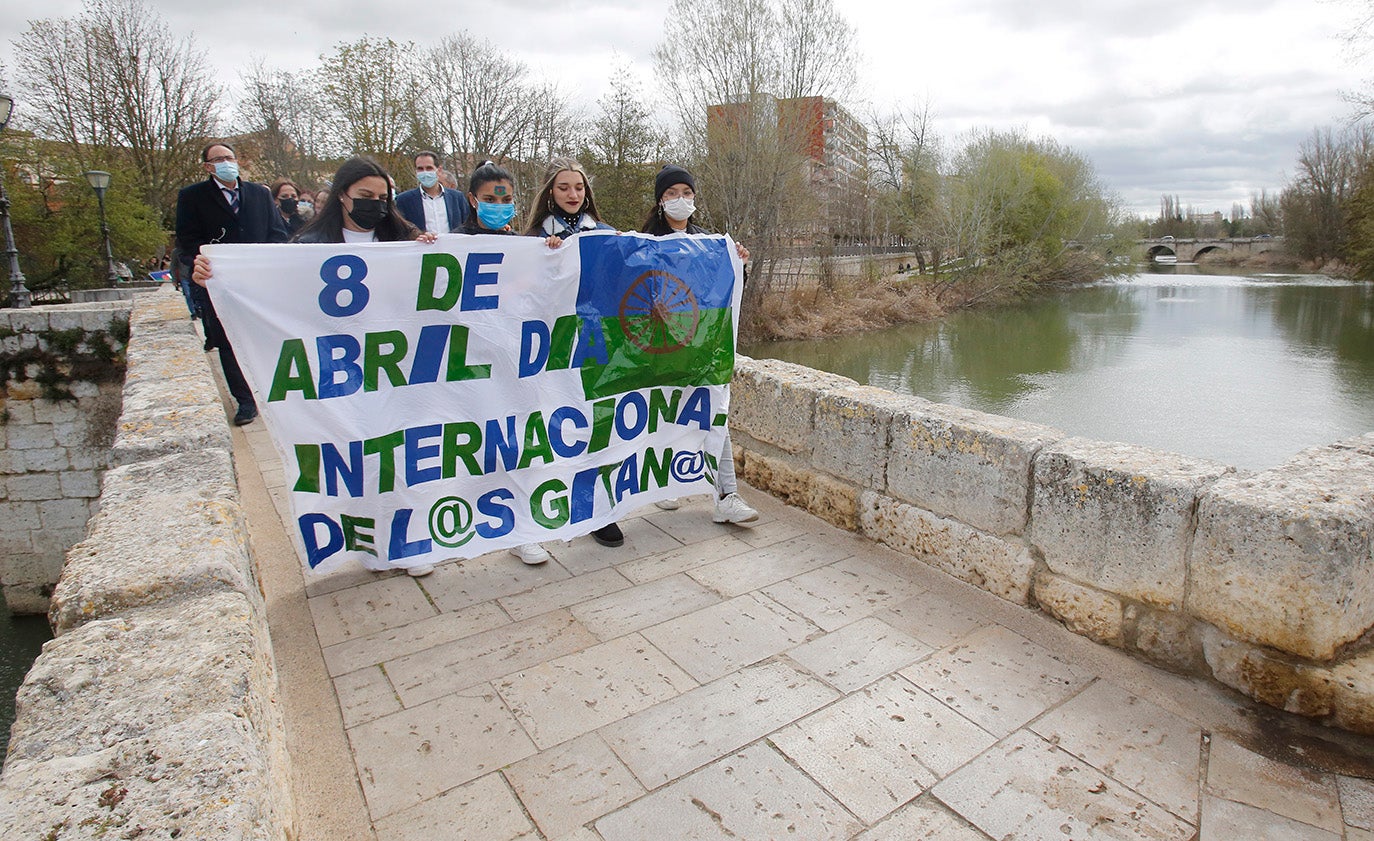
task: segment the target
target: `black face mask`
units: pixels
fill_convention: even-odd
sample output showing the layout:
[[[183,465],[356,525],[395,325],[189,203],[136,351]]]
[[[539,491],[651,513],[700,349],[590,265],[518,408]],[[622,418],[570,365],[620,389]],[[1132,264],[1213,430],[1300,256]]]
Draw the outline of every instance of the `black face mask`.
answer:
[[[294,214],[297,210],[298,203],[298,199],[292,198],[283,198],[279,200],[279,205],[283,214],[290,215]]]
[[[349,215],[355,224],[364,230],[372,231],[387,213],[387,199],[374,199],[352,198],[353,208]]]

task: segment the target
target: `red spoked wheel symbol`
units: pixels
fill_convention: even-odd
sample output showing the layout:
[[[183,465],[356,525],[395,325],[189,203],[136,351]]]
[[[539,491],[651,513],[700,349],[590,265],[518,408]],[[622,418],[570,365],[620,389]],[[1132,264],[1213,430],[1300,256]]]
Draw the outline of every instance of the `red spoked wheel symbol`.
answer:
[[[698,302],[690,287],[679,278],[662,270],[649,270],[638,276],[623,295],[619,309],[619,321],[622,332],[633,345],[649,353],[659,354],[672,352],[686,346],[694,337],[697,331],[700,317]]]

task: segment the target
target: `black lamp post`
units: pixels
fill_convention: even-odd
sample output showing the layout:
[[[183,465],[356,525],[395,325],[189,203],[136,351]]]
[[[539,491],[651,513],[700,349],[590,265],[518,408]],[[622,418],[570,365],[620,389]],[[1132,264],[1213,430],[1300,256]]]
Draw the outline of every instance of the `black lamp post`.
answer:
[[[32,295],[25,285],[25,278],[19,266],[18,255],[14,240],[9,210],[10,203],[4,189],[3,178],[3,166],[0,166],[0,215],[3,219],[6,253],[9,262],[10,280],[10,291],[8,297],[8,306],[15,308],[25,308],[32,306]],[[13,99],[9,94],[0,93],[0,133],[6,127],[13,108]]]
[[[110,173],[102,171],[90,171],[83,173],[85,177],[97,196],[100,212],[102,233],[106,255],[108,274],[108,286],[113,287],[117,286],[119,278],[112,254],[109,229],[106,217],[104,201],[104,195],[110,184],[111,180]]]

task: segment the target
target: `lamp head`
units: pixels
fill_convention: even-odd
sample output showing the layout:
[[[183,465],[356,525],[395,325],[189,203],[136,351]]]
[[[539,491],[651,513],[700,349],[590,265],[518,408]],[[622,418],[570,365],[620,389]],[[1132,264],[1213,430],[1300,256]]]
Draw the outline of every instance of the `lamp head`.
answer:
[[[0,93],[0,132],[6,127],[12,112],[14,100],[12,96],[6,93]]]
[[[83,174],[90,185],[98,194],[103,194],[108,187],[111,181],[111,177],[110,173],[102,171],[88,171]]]

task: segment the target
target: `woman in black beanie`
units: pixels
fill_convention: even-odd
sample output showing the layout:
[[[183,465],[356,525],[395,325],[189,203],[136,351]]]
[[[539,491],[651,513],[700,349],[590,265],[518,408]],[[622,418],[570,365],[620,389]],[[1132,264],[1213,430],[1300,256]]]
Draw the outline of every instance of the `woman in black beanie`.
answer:
[[[688,170],[678,165],[668,164],[661,168],[655,179],[655,203],[642,228],[642,232],[657,236],[681,233],[692,235],[709,234],[706,230],[692,223],[691,218],[695,212],[695,179]],[[746,503],[737,491],[731,443],[727,429],[724,447],[719,460],[716,481],[717,494],[713,514],[714,522],[751,526],[759,519],[758,512]],[[661,508],[672,511],[681,505],[675,498],[655,503]],[[736,243],[737,251],[742,261],[748,261],[749,252],[743,245]]]

